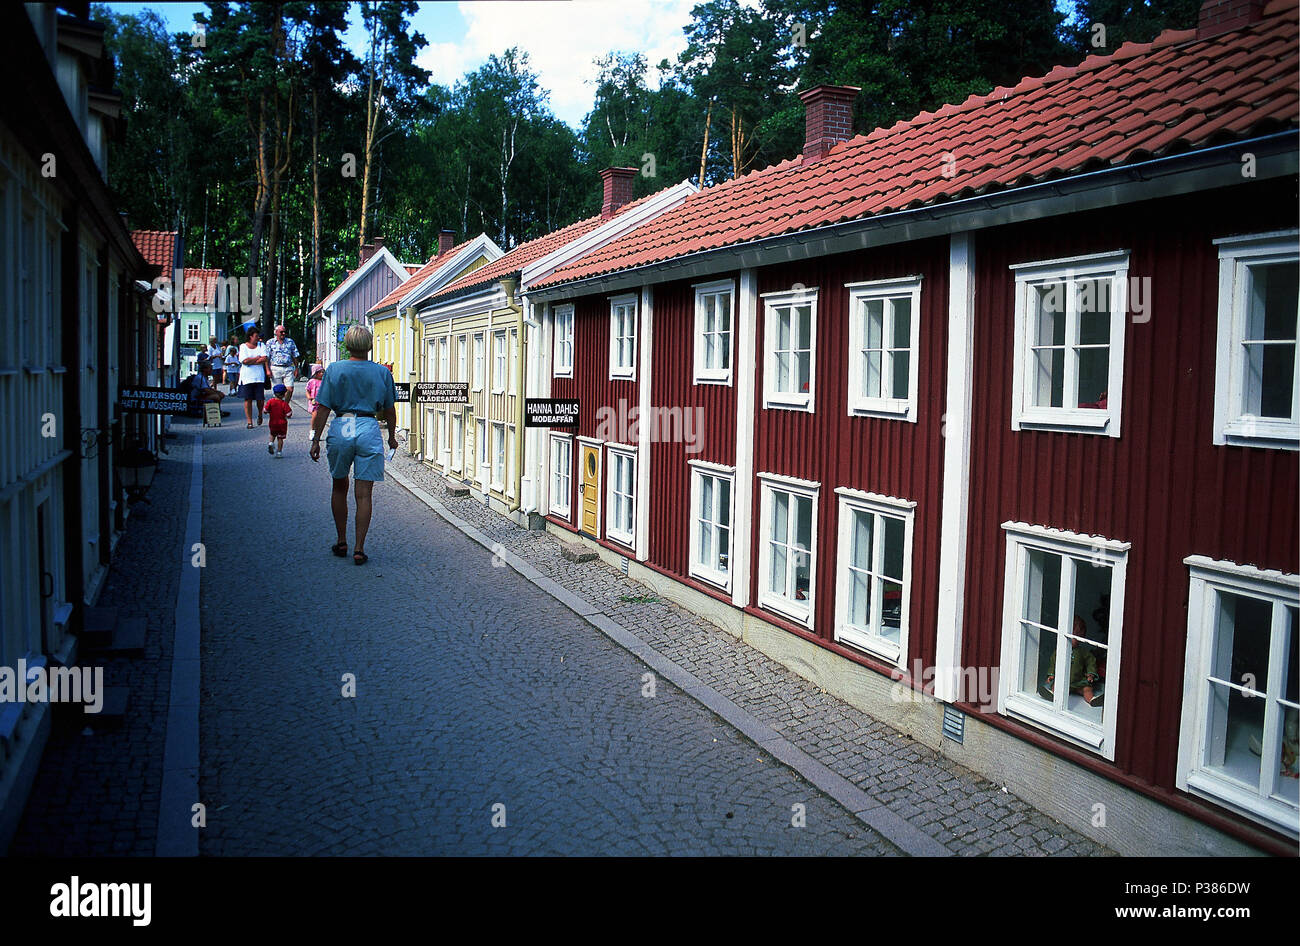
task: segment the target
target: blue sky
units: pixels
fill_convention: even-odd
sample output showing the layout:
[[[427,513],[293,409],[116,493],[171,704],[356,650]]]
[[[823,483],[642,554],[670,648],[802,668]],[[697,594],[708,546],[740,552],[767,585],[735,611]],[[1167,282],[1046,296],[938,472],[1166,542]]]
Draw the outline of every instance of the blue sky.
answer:
[[[505,0],[476,0],[472,2],[421,3],[411,23],[429,42],[417,61],[432,73],[432,80],[448,86],[486,61],[488,55],[516,46],[527,52],[542,87],[550,92],[549,104],[555,115],[576,129],[592,106],[594,88],[589,82],[597,74],[592,60],[612,50],[644,53],[652,67],[665,57],[673,61],[686,43],[682,30],[698,0]],[[207,10],[203,3],[109,3],[114,11],[134,14],[148,7],[161,15],[172,33],[193,30],[194,14]],[[351,14],[353,24],[345,38],[358,55],[363,51],[364,37],[359,25],[359,12],[355,6]]]

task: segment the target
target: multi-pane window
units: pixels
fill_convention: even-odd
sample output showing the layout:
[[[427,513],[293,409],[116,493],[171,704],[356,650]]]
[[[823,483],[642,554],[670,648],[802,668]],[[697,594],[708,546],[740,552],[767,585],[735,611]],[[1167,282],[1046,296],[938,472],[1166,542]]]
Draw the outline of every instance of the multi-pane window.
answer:
[[[457,373],[456,380],[464,382],[468,380],[467,367],[467,336],[461,335],[458,339],[458,352]]]
[[[1297,339],[1300,323],[1300,243],[1295,230],[1218,240],[1220,264],[1214,443],[1283,447],[1293,449],[1300,447],[1300,374],[1296,369]]]
[[[762,488],[761,501],[760,582],[759,604],[811,627],[816,558],[816,529],[817,485],[784,477],[761,475]]]
[[[550,498],[550,513],[569,520],[571,514],[572,478],[572,441],[569,437],[552,436],[551,441],[550,461],[551,465]]]
[[[450,450],[451,459],[450,464],[452,469],[460,472],[463,468],[464,434],[464,420],[463,415],[459,409],[453,408],[450,417],[450,435],[451,439]]]
[[[492,448],[492,486],[500,492],[505,481],[506,455],[506,432],[504,423],[493,423],[492,428],[493,443]]]
[[[554,357],[553,374],[559,377],[569,377],[573,376],[574,350],[574,307],[570,304],[556,307],[554,311]]]
[[[1297,731],[1300,720],[1300,697],[1297,692],[1300,622],[1300,577],[1194,556],[1185,560],[1190,570],[1185,681],[1177,779],[1178,788],[1208,797],[1295,835],[1300,832],[1300,790]]]
[[[817,294],[816,289],[764,295],[765,308],[764,407],[791,408],[812,411],[814,403],[815,353],[815,334]]]
[[[445,337],[438,340],[438,380],[442,381],[446,381],[450,380],[449,373],[449,339]]]
[[[634,451],[609,447],[607,512],[606,517],[606,534],[624,545],[633,545],[635,533],[635,501],[636,459]]]
[[[425,415],[426,421],[425,429],[426,451],[426,459],[437,462],[441,459],[437,454],[437,449],[440,443],[439,436],[439,412],[435,410],[428,410]]]
[[[485,374],[486,368],[485,337],[483,333],[475,333],[474,340],[473,390],[478,391],[483,390],[485,383]]]
[[[839,522],[836,639],[867,650],[892,663],[903,666],[907,654],[912,528],[914,503],[843,488],[836,491],[840,498]]]
[[[476,421],[475,431],[477,447],[478,466],[477,471],[477,479],[482,486],[487,486],[489,482],[490,466],[489,441],[486,420],[480,419]]]
[[[848,410],[851,415],[881,416],[916,421],[920,276],[860,283],[846,284],[850,291],[849,390]]]
[[[517,395],[520,387],[519,382],[521,363],[519,356],[518,331],[512,328],[509,333],[509,393]]]
[[[729,280],[695,286],[695,313],[694,378],[695,383],[730,383],[732,376],[733,304],[733,283]]]
[[[201,342],[201,338],[202,324],[196,321],[188,321],[186,324],[186,339],[187,343],[197,343]]]
[[[690,574],[729,591],[731,583],[731,559],[734,469],[704,463],[692,462]]]
[[[1012,428],[1093,432],[1115,437],[1120,435],[1121,397],[1128,277],[1128,252],[1120,252],[1013,266],[1016,283],[1015,365]]]
[[[636,357],[636,297],[632,294],[611,299],[610,338],[610,378],[633,378],[635,373]]]
[[[1010,521],[1002,525],[1007,534],[1006,582],[1001,670],[999,681],[999,712],[1024,718],[1109,758],[1114,759],[1115,719],[1128,544],[1095,536],[1087,536]]]
[[[502,330],[494,333],[493,339],[494,349],[494,358],[492,384],[492,393],[504,393],[507,381],[508,364],[507,357],[507,332]]]

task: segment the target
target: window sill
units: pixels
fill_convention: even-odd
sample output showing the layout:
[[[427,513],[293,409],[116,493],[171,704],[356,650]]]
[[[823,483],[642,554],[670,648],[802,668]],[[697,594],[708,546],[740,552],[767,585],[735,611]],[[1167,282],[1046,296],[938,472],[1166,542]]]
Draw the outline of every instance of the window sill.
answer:
[[[869,417],[910,422],[916,423],[916,412],[914,406],[910,401],[902,400],[884,399],[880,400],[861,400],[848,405],[848,417]]]
[[[901,667],[901,647],[884,638],[864,630],[847,625],[836,626],[835,641],[863,651],[892,665]]]
[[[621,369],[617,371],[610,370],[609,380],[622,380],[631,381],[635,379],[635,368],[630,369]]]
[[[1300,425],[1283,421],[1262,420],[1253,418],[1239,418],[1224,425],[1222,432],[1215,439],[1215,445],[1295,450],[1300,448]]]
[[[806,396],[795,399],[777,394],[765,394],[763,408],[768,409],[787,410],[814,413],[813,399],[811,395]]]
[[[1186,778],[1188,792],[1226,806],[1246,816],[1287,832],[1294,836],[1297,831],[1297,809],[1281,802],[1261,798],[1251,790],[1205,772],[1192,772]]]
[[[1051,733],[1099,754],[1113,762],[1113,750],[1103,750],[1104,735],[1099,729],[1074,720],[1045,708],[1018,694],[1008,694],[1005,700],[1004,714],[1016,717],[1046,730]],[[1109,692],[1107,703],[1112,702]]]
[[[729,574],[702,566],[693,562],[689,566],[688,572],[689,576],[707,583],[725,592],[731,593],[731,580]]]
[[[1075,411],[1063,410],[1023,412],[1013,417],[1012,429],[1052,432],[1080,433],[1114,437],[1119,437],[1117,425],[1112,423],[1115,407],[1105,410],[1095,410]]]
[[[789,619],[807,628],[812,629],[812,613],[813,601],[809,598],[806,606],[801,606],[784,598],[774,596],[761,592],[758,601],[759,606]]]
[[[557,370],[553,372],[552,377],[554,378],[571,379],[574,375],[571,366],[569,369]]]
[[[732,375],[729,373],[713,375],[703,374],[695,376],[692,383],[696,385],[707,385],[732,386]]]
[[[630,533],[618,533],[606,528],[606,538],[610,541],[626,547],[630,549],[634,547],[635,537]]]

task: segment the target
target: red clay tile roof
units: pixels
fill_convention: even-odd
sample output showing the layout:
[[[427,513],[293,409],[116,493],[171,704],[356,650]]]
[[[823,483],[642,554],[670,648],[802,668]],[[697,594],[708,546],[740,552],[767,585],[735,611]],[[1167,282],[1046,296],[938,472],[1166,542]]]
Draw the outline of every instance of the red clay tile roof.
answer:
[[[1164,32],[1149,44],[1126,43],[1111,56],[1090,56],[1077,66],[1053,68],[1046,76],[1024,79],[1012,89],[1002,88],[837,144],[821,161],[805,166],[795,159],[701,191],[653,221],[538,281],[538,287],[601,275],[711,249],[1097,169],[1296,126],[1300,95],[1297,85],[1297,10],[1292,0],[1272,0],[1257,23],[1198,42],[1194,30]]]
[[[132,231],[131,238],[143,257],[151,265],[161,267],[163,274],[170,279],[174,266],[176,231]]]
[[[215,306],[218,284],[222,271],[218,269],[202,269],[186,268],[183,272],[183,283],[182,306],[193,310],[200,309],[209,310]]]
[[[527,265],[559,249],[606,222],[618,217],[657,195],[652,194],[624,205],[608,218],[598,215],[584,219],[531,241],[521,244],[498,259],[465,275],[460,279],[435,293],[432,298],[447,296],[518,273]]]
[[[469,241],[465,241],[452,247],[442,254],[435,253],[426,263],[412,268],[408,266],[410,278],[398,286],[368,310],[368,314],[396,305],[406,294],[416,289],[425,278],[449,261],[466,246]]]

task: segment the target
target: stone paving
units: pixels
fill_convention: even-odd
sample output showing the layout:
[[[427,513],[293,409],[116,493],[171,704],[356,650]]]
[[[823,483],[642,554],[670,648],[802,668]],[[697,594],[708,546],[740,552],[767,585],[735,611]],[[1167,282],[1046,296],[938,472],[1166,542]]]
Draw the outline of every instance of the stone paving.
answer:
[[[10,855],[73,856],[88,854],[153,855],[155,847],[168,707],[174,618],[191,473],[192,435],[198,423],[180,419],[172,426],[179,436],[166,441],[167,449],[147,497],[150,502],[134,505],[97,604],[117,607],[122,617],[145,616],[148,628],[144,657],[82,660],[83,665],[104,667],[104,686],[129,686],[130,698],[126,718],[117,730],[89,730],[78,713],[53,728],[21,823],[9,850]]]
[[[393,466],[451,512],[564,587],[588,601],[664,655],[775,730],[818,761],[846,779],[958,855],[1102,856],[1114,853],[1046,815],[1009,792],[820,689],[707,620],[671,602],[638,600],[653,596],[653,590],[625,576],[598,559],[579,563],[561,558],[559,539],[545,532],[526,530],[472,498],[448,496],[444,477],[400,452]]]
[[[893,845],[700,704],[660,678],[653,696],[644,695],[646,665],[458,531],[393,481],[379,485],[366,567],[330,556],[329,481],[323,464],[312,464],[296,425],[283,461],[265,454],[265,431],[236,425],[204,431],[202,623],[201,799],[208,808],[200,854],[898,854]],[[446,497],[442,478],[401,454],[393,465],[465,520],[563,585],[956,854],[1109,854],[1015,797],[825,693],[708,622],[666,601],[627,601],[650,592],[601,562],[565,562],[554,537],[522,529],[473,500]],[[121,731],[82,736],[80,730],[55,730],[11,854],[152,854],[156,836],[174,609],[189,478],[190,431],[183,421],[145,507],[130,522],[100,602],[149,618],[146,657],[107,662],[105,683],[131,686],[131,712]],[[342,694],[347,674],[355,675],[355,697]],[[801,805],[807,824],[793,826]]]
[[[201,797],[209,810],[199,849],[205,855],[291,854],[694,854],[891,855],[896,848],[684,693],[658,679],[653,697],[643,693],[646,666],[509,568],[493,567],[491,554],[446,523],[394,482],[379,485],[366,567],[330,555],[329,481],[324,464],[314,465],[296,436],[282,461],[265,454],[263,432],[228,427],[204,433],[204,541],[208,552],[202,599]],[[271,505],[249,504],[249,489],[271,497]],[[355,675],[355,697],[343,696],[347,673]],[[795,827],[799,805],[807,825]]]

